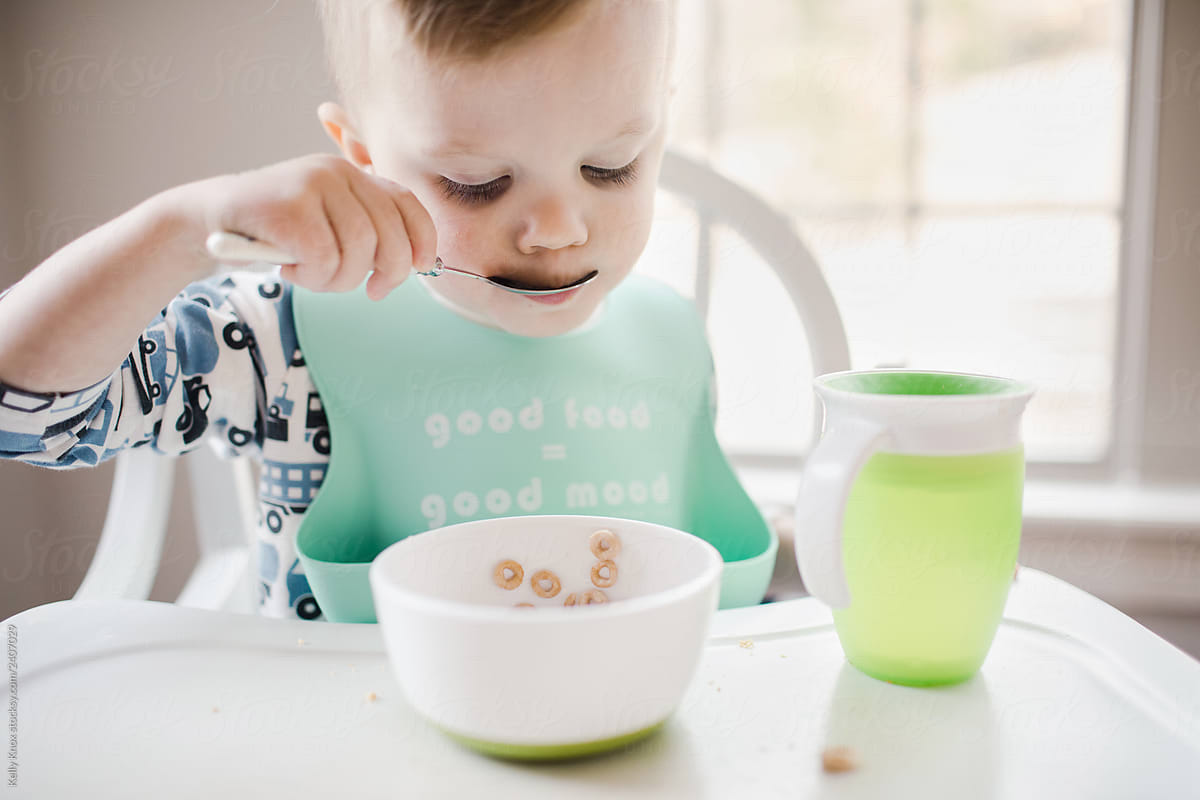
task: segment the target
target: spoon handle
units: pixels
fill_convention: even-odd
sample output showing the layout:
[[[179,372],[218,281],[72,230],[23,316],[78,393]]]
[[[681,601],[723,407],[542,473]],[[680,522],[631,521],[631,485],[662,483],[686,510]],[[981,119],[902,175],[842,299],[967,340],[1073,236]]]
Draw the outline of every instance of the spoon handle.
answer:
[[[206,239],[206,249],[211,256],[220,261],[264,262],[282,265],[298,263],[293,256],[264,241],[234,231],[221,231],[210,234]],[[501,281],[447,265],[438,256],[432,269],[425,271],[414,268],[416,274],[429,277],[435,277],[450,272],[473,278],[513,293],[524,295],[549,295],[563,292],[590,282],[596,275],[595,270],[583,279],[569,286],[552,289],[530,289],[508,285]]]
[[[426,271],[422,271],[414,268],[415,273],[422,276],[432,277],[436,277],[446,272],[451,272],[470,277],[490,283],[496,283],[484,276],[461,269],[447,265],[437,256],[433,269]]]
[[[268,262],[278,264],[293,264],[297,261],[293,256],[263,241],[236,232],[223,231],[210,234],[206,240],[206,248],[210,256],[223,261]]]
[[[206,250],[213,258],[224,261],[265,262],[279,264],[292,264],[297,263],[294,257],[266,242],[240,233],[229,231],[211,233],[206,240]],[[438,257],[434,266],[430,271],[413,270],[416,274],[433,277],[440,275],[445,271],[450,271],[473,277],[481,277],[469,272],[445,265]]]

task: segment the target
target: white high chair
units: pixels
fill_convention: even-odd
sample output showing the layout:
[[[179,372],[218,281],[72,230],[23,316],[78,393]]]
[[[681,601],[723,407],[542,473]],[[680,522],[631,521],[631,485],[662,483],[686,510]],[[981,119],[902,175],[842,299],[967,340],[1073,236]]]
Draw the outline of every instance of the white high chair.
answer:
[[[670,150],[664,158],[659,187],[695,210],[699,235],[697,275],[701,281],[709,274],[711,257],[709,238],[712,225],[721,224],[738,233],[776,273],[799,315],[805,331],[814,375],[849,368],[849,350],[841,318],[818,264],[786,218],[751,193],[701,163]],[[188,454],[188,472],[194,510],[198,561],[175,603],[188,607],[254,613],[254,528],[257,517],[254,472],[249,458],[223,459],[207,446]],[[93,561],[74,599],[147,599],[155,579],[165,538],[176,460],[142,448],[118,454],[108,512]],[[819,433],[821,422],[820,406],[813,404],[813,431]]]

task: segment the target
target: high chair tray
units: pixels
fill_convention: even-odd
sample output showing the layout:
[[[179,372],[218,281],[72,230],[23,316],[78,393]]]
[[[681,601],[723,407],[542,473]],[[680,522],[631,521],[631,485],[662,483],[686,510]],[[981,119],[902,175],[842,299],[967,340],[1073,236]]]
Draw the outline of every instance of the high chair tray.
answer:
[[[617,797],[1078,798],[1200,797],[1200,664],[1106,604],[1048,575],[1024,568],[1010,594],[1003,623],[982,672],[966,684],[942,689],[912,689],[870,679],[845,663],[827,608],[810,598],[717,613],[705,655],[683,703],[661,732],[623,751],[583,761],[539,765],[498,761],[462,748],[414,716],[391,676],[377,626],[276,620],[136,601],[57,602],[7,619],[10,700],[16,696],[16,757],[6,760],[8,797],[51,798],[398,798]],[[833,744],[853,748],[859,768],[839,775],[822,771],[821,752]]]

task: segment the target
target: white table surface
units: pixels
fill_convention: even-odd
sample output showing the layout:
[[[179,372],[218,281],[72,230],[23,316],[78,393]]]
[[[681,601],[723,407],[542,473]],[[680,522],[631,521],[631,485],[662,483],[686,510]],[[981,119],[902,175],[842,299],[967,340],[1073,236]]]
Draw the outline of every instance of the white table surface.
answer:
[[[389,670],[377,626],[284,621],[133,601],[60,602],[31,609],[6,620],[5,631],[17,637],[17,788],[5,787],[0,798],[368,798],[714,797],[787,798],[1200,798],[1200,664],[1095,597],[1042,573],[1022,568],[982,673],[957,687],[918,690],[867,678],[844,661],[828,609],[810,598],[717,613],[702,662],[682,705],[660,733],[621,752],[576,762],[534,766],[491,759],[460,747],[424,723],[408,708]],[[861,766],[851,773],[825,774],[819,756],[829,744],[853,747]]]

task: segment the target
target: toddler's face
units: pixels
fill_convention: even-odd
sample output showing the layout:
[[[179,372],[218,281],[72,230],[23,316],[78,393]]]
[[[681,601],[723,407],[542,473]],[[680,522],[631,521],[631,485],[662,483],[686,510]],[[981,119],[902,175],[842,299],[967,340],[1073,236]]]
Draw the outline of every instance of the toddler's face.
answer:
[[[372,24],[372,66],[358,135],[376,173],[410,188],[432,217],[438,233],[438,253],[447,264],[481,274],[549,287],[566,285],[596,269],[600,275],[587,286],[543,301],[516,295],[472,279],[450,275],[425,280],[432,291],[465,316],[522,336],[550,336],[569,331],[586,321],[606,295],[628,274],[647,243],[664,140],[669,26],[667,3],[650,0],[594,0],[567,24],[482,63],[448,65],[429,61],[413,47],[386,43],[396,31]]]

